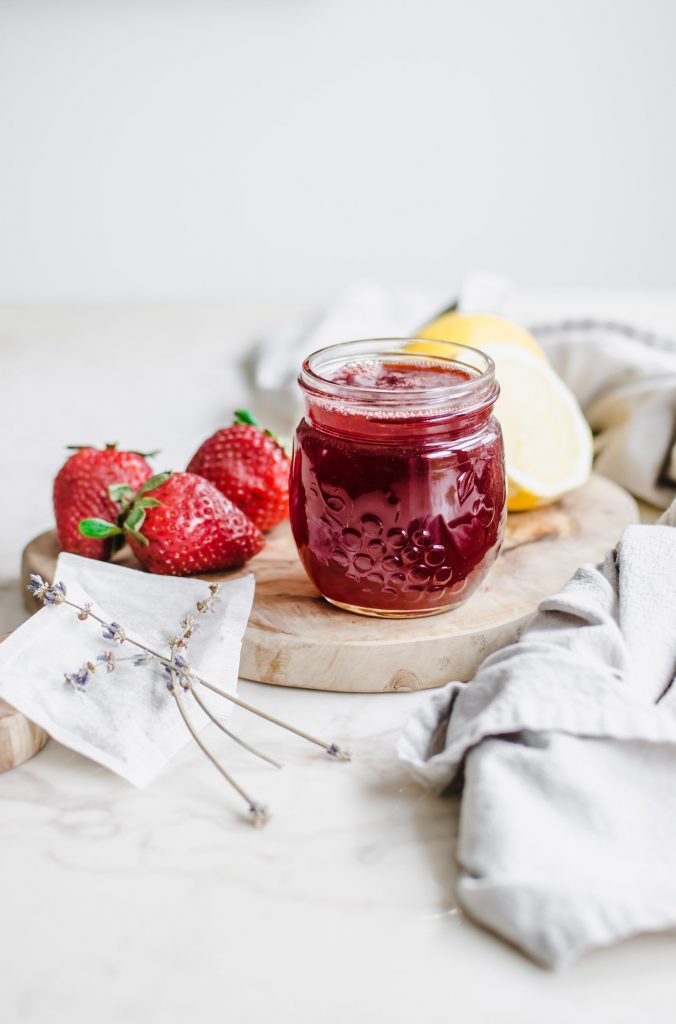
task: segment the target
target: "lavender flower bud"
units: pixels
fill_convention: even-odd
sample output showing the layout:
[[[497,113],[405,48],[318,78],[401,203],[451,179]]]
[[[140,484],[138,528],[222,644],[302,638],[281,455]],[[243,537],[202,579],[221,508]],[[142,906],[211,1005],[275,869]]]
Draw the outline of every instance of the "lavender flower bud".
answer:
[[[97,662],[105,664],[107,673],[113,672],[116,666],[116,660],[114,651],[110,650],[102,653],[97,656]]]
[[[79,691],[84,691],[88,682],[91,672],[89,665],[84,665],[73,673],[65,673],[64,675],[65,681],[75,689]]]
[[[103,638],[115,642],[122,644],[126,639],[124,631],[120,624],[114,621],[105,626],[103,630]]]

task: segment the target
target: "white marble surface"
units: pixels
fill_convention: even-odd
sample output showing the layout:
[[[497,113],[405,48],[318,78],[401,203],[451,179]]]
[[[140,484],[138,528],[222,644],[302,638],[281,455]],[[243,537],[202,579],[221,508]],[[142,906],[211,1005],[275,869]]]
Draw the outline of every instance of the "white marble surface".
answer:
[[[269,828],[257,832],[239,822],[231,795],[198,750],[186,749],[155,784],[141,792],[52,742],[34,760],[0,778],[0,1020],[5,1024],[144,1024],[223,1019],[235,1022],[423,1022],[538,1024],[667,1022],[676,1019],[675,935],[645,936],[591,955],[566,974],[548,974],[468,921],[455,906],[453,848],[458,809],[455,802],[432,797],[411,783],[393,758],[393,742],[406,715],[424,695],[338,695],[275,689],[243,682],[243,696],[353,748],[352,765],[328,762],[301,743],[237,712],[237,726],[288,764],[280,773],[251,761],[220,735],[207,734],[231,766],[274,812]],[[16,577],[22,543],[50,522],[50,480],[63,459],[62,444],[116,440],[131,446],[164,446],[163,466],[182,466],[198,442],[246,393],[232,363],[255,327],[278,322],[305,302],[244,302],[175,306],[0,308],[0,475],[4,482],[0,561],[0,631],[18,624],[23,616]],[[676,332],[676,293],[653,295],[525,295],[524,316],[594,313]]]

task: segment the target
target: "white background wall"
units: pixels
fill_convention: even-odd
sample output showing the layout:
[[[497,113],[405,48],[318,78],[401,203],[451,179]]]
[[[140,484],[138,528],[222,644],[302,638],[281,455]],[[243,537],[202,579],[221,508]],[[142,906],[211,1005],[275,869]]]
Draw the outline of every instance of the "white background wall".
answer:
[[[208,0],[0,0],[0,299],[183,297],[255,293],[323,294],[357,278],[452,288],[467,267],[503,271],[528,286],[666,286],[676,284],[676,3],[671,0]]]

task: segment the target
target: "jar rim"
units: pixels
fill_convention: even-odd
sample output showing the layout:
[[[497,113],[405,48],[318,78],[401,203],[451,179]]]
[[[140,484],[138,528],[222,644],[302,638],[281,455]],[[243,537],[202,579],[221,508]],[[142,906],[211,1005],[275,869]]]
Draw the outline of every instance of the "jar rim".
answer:
[[[298,381],[302,390],[316,400],[352,408],[384,408],[409,412],[413,409],[425,413],[460,407],[468,411],[494,403],[500,390],[495,379],[495,365],[491,357],[477,348],[446,341],[433,341],[435,348],[448,345],[449,356],[427,354],[408,350],[406,346],[430,340],[416,337],[367,339],[340,343],[324,347],[313,352],[304,359]],[[358,358],[362,360],[385,361],[388,357],[399,362],[409,362],[413,365],[435,364],[469,373],[469,378],[457,378],[451,382],[418,389],[399,390],[339,383],[324,375],[329,367],[334,371]]]

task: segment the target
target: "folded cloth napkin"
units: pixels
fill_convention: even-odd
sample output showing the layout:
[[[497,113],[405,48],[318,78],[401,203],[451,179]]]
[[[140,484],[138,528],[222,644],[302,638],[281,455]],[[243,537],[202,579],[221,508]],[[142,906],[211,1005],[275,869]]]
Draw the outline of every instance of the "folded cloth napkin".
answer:
[[[409,721],[399,741],[398,754],[422,783],[438,791],[463,786],[457,857],[460,867],[457,898],[470,916],[547,966],[566,965],[588,950],[641,932],[676,927],[676,802],[676,630],[676,501],[657,526],[631,526],[601,566],[584,565],[558,595],[545,601],[521,640],[489,657],[470,684],[455,682],[434,694]]]
[[[75,609],[62,604],[44,607],[0,645],[0,696],[59,742],[110,769],[139,787],[149,783],[190,737],[156,661],[137,667],[129,659],[138,649],[104,640],[101,626],[94,620],[79,621]],[[186,653],[190,664],[218,687],[235,694],[242,637],[250,612],[254,588],[253,575],[222,584],[213,611],[197,616],[195,602],[210,598],[209,584],[199,580],[157,576],[68,554],[60,555],[54,579],[65,583],[68,599],[81,606],[90,600],[93,610],[107,621],[122,624],[126,634],[167,655],[172,638],[179,632],[179,624],[188,614],[198,618],[199,625]],[[101,664],[81,693],[65,682],[64,673],[72,673],[108,649],[116,654],[116,670],[109,675]],[[232,704],[205,691],[199,695],[220,718],[228,717]],[[185,698],[192,722],[200,730],[209,720],[190,697]]]
[[[618,482],[647,502],[666,508],[676,494],[676,341],[612,323],[583,321],[533,327],[533,331],[558,372],[578,398],[596,435],[596,470]],[[260,339],[250,369],[257,400],[279,431],[288,432],[295,426],[301,406],[296,380],[304,356],[325,345],[358,338],[410,336],[448,304],[448,297],[412,290],[394,293],[377,286],[361,285],[349,289],[326,309],[303,324],[289,327]],[[509,312],[514,290],[509,281],[492,275],[471,274],[463,281],[457,305],[461,311]]]

